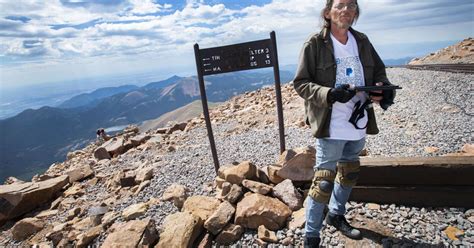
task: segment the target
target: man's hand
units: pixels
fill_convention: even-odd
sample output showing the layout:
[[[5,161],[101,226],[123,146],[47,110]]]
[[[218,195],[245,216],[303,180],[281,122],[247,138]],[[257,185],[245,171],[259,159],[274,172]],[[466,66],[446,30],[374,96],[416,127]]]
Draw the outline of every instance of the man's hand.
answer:
[[[338,102],[345,103],[349,101],[356,93],[356,91],[354,90],[349,89],[350,86],[347,84],[336,87],[330,90],[328,97],[328,98],[331,103]]]
[[[383,98],[383,91],[381,90],[377,90],[379,91],[370,91],[369,94],[370,98],[372,101],[373,102],[379,104],[380,102]],[[382,86],[383,84],[382,82],[378,82],[374,85],[378,86]]]

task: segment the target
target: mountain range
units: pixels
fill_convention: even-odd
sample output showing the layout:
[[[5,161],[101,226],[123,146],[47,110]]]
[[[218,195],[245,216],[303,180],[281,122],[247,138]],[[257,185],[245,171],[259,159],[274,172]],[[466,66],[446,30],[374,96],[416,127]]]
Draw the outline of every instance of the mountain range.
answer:
[[[95,132],[98,128],[132,124],[138,124],[146,120],[154,119],[164,114],[201,98],[197,77],[182,77],[174,76],[162,81],[153,82],[141,87],[130,85],[116,87],[102,88],[90,93],[78,95],[64,102],[57,107],[43,107],[36,110],[28,109],[13,117],[0,121],[0,164],[2,168],[0,172],[0,180],[4,181],[7,176],[13,176],[23,179],[30,179],[33,175],[43,171],[54,162],[64,160],[68,151],[75,150],[84,146],[95,138]],[[239,72],[209,76],[205,78],[206,91],[209,102],[222,102],[235,95],[260,88],[265,85],[271,85],[274,81],[272,70],[262,70],[257,72]],[[282,83],[290,81],[294,74],[286,71],[279,71]]]

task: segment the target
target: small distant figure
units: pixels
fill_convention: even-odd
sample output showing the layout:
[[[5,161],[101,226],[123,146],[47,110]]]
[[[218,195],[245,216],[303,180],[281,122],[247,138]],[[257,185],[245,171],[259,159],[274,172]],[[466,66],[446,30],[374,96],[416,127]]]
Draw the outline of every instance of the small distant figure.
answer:
[[[96,133],[97,137],[97,141],[98,143],[102,143],[106,141],[110,140],[110,136],[108,136],[103,128],[99,128],[101,129],[97,129]]]

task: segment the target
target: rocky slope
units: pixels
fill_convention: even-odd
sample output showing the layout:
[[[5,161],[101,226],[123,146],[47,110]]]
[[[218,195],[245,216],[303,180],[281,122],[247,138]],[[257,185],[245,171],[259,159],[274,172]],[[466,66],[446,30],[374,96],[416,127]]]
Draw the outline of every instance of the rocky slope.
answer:
[[[304,213],[302,202],[306,187],[291,181],[280,181],[271,170],[286,168],[294,156],[303,156],[305,163],[311,165],[311,148],[304,148],[315,144],[310,131],[304,124],[303,102],[289,84],[282,88],[284,108],[287,148],[296,150],[293,155],[279,156],[279,143],[274,91],[272,87],[250,92],[235,97],[212,110],[213,129],[221,165],[235,165],[222,170],[216,178],[205,125],[203,118],[195,118],[185,123],[140,134],[136,128],[128,128],[126,132],[103,144],[91,144],[83,150],[71,152],[64,163],[53,164],[47,172],[34,178],[35,183],[10,182],[0,188],[1,207],[0,222],[6,219],[8,214],[16,216],[1,227],[0,245],[73,245],[81,247],[91,244],[113,247],[119,244],[133,246],[155,244],[161,236],[157,247],[169,247],[172,243],[182,247],[194,240],[206,240],[213,245],[228,243],[244,245],[258,244],[302,245]],[[381,134],[368,137],[367,148],[369,156],[435,156],[464,151],[461,155],[472,152],[472,95],[465,87],[474,79],[472,75],[439,72],[417,71],[396,68],[387,70],[391,82],[404,88],[398,92],[395,104],[386,113],[376,106],[376,111]],[[460,245],[467,247],[474,245],[474,213],[473,209],[417,207],[351,202],[347,206],[347,218],[363,229],[365,238],[359,241],[349,240],[330,227],[323,230],[323,245],[333,247],[440,247]],[[27,202],[18,200],[22,196],[31,195],[40,190],[42,195],[30,202],[38,204],[37,208],[23,211],[15,210],[14,205]],[[269,207],[262,214],[255,205]],[[208,235],[196,238],[200,232]]]
[[[450,46],[421,58],[416,58],[409,62],[409,65],[438,64],[449,64],[470,63],[474,63],[474,38],[468,38],[458,43]]]

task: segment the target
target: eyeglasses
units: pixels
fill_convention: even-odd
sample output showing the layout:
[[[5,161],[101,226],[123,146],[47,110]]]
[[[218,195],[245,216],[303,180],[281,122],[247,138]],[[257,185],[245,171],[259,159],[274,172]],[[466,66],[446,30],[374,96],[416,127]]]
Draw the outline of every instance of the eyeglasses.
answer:
[[[333,6],[333,8],[340,10],[343,10],[346,6],[348,10],[356,10],[357,8],[357,4],[355,3],[351,3],[343,4],[345,3],[340,3],[338,4]]]

